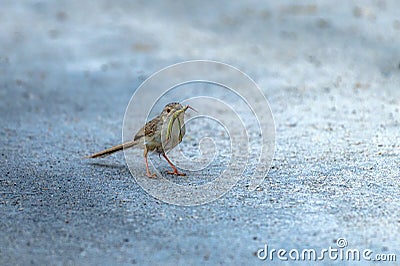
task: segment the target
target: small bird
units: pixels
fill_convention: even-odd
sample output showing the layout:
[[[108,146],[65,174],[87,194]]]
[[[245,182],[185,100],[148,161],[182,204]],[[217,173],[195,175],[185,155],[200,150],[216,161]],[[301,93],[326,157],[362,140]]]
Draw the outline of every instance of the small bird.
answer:
[[[86,158],[95,158],[107,156],[115,152],[132,147],[144,148],[144,156],[146,167],[146,176],[151,178],[156,177],[156,174],[152,174],[149,169],[147,157],[149,152],[155,152],[163,156],[173,169],[173,171],[167,173],[181,176],[185,176],[186,174],[178,171],[178,170],[165,154],[179,144],[182,140],[186,132],[186,129],[184,123],[184,117],[185,111],[189,108],[195,111],[195,109],[188,105],[184,107],[180,103],[174,102],[166,105],[160,115],[157,116],[148,122],[137,132],[132,141],[117,145],[99,152],[85,157]]]

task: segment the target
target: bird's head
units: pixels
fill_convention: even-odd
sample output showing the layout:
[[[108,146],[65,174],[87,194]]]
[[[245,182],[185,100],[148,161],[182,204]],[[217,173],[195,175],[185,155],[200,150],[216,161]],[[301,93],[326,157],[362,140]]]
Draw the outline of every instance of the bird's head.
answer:
[[[195,109],[188,105],[187,106],[183,106],[179,103],[177,102],[174,102],[167,104],[164,108],[161,115],[165,118],[170,117],[178,111],[183,114],[188,108],[192,109],[192,110],[196,111]]]

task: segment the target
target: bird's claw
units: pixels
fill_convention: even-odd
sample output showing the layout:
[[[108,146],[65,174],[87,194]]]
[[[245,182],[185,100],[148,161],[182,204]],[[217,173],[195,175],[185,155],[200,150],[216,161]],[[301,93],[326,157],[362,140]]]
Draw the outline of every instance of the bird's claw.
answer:
[[[168,174],[180,176],[186,176],[186,174],[181,172],[175,171],[167,171],[166,173]]]
[[[158,176],[156,174],[146,173],[146,176],[150,178],[154,178]]]

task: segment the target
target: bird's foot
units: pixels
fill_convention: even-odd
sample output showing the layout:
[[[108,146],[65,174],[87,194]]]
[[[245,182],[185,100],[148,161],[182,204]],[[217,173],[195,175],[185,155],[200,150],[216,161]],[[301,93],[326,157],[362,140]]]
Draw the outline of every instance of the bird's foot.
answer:
[[[155,174],[151,174],[149,171],[148,173],[147,171],[146,176],[150,178],[154,178],[158,176]]]
[[[181,172],[175,171],[167,171],[166,173],[168,174],[180,176],[186,176],[186,174]]]

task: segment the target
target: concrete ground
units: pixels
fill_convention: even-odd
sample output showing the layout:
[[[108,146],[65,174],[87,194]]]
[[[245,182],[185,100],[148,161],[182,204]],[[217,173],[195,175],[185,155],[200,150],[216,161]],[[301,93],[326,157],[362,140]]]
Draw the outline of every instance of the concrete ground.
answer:
[[[336,239],[345,238],[350,249],[371,249],[373,254],[397,254],[397,264],[400,259],[400,172],[399,167],[400,145],[400,4],[395,0],[305,3],[296,1],[272,2],[261,5],[258,1],[215,3],[176,1],[99,1],[3,1],[0,10],[0,174],[0,265],[84,265],[137,264],[141,265],[182,264],[253,264],[280,263],[279,259],[260,261],[255,253],[266,245],[276,249],[337,248]],[[83,160],[82,156],[120,142],[123,116],[130,97],[143,80],[163,67],[191,59],[210,59],[232,64],[251,76],[260,86],[269,102],[276,124],[276,147],[271,169],[258,189],[249,193],[237,185],[221,198],[208,204],[192,207],[170,205],[152,197],[140,187],[130,173],[122,153],[96,161]],[[144,169],[139,151],[138,165]],[[320,263],[329,264],[333,262],[327,258]],[[350,262],[337,260],[342,265]]]

